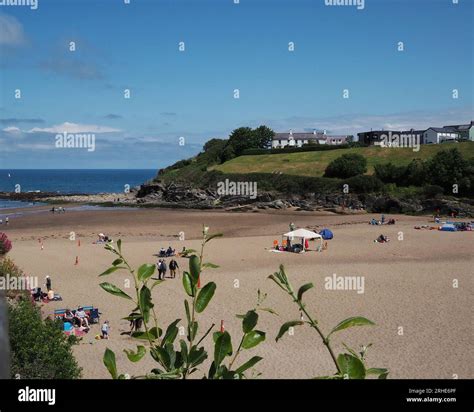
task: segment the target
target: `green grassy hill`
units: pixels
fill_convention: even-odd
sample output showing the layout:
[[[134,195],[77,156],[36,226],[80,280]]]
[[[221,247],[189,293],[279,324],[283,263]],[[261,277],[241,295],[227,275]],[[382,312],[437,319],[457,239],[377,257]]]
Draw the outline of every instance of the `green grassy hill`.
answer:
[[[268,173],[281,172],[285,174],[317,177],[323,175],[328,163],[346,153],[358,153],[367,158],[369,175],[373,173],[374,165],[391,162],[398,165],[405,165],[418,158],[424,160],[430,158],[440,151],[456,147],[467,158],[474,158],[474,142],[457,143],[434,145],[422,145],[417,153],[409,148],[396,148],[366,147],[336,150],[264,155],[241,156],[219,165],[211,167],[207,170],[217,170],[228,174],[241,173]]]

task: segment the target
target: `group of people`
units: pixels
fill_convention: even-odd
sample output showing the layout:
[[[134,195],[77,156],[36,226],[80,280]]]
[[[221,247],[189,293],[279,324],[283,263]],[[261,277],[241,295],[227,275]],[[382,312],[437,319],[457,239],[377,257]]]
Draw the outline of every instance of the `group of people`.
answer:
[[[384,214],[382,214],[380,220],[377,220],[374,218],[373,217],[369,223],[369,224],[374,225],[385,225],[383,224],[391,225],[395,224],[395,219],[391,218],[387,222]]]
[[[164,250],[166,249],[162,247],[159,252],[158,255],[160,257],[168,257],[175,256],[175,249],[174,249],[170,246],[169,245],[168,249]]]
[[[90,327],[90,319],[89,315],[86,314],[83,307],[78,307],[78,309],[74,312],[69,309],[69,308],[65,310],[64,320],[65,322],[69,322],[73,325],[80,327],[83,327],[89,329]]]
[[[165,259],[159,259],[158,264],[157,262],[158,278],[159,280],[163,280],[166,276],[168,266]],[[176,260],[175,259],[171,259],[169,263],[170,275],[171,279],[176,277],[176,272],[179,268],[179,266]]]
[[[99,233],[98,236],[98,243],[108,243],[112,242],[112,240],[109,236],[102,233]]]
[[[65,213],[65,208],[63,207],[55,207],[53,206],[50,211],[54,214],[55,213]]]
[[[66,309],[63,321],[68,322],[74,327],[75,326],[87,332],[90,330],[90,324],[92,321],[90,315],[87,314],[83,307],[78,307],[78,309],[74,312],[69,309]],[[109,339],[110,324],[107,319],[101,326],[101,333],[100,337],[103,339]]]
[[[46,292],[43,291],[41,287],[34,288],[32,291],[32,296],[35,301],[46,301],[61,300],[61,299],[57,297],[53,289],[52,288],[52,281],[50,277],[51,276],[46,276],[45,281]]]
[[[7,217],[9,216],[5,217],[5,224],[8,225],[9,223],[9,217]],[[4,224],[3,223],[3,219],[0,218],[0,225]]]

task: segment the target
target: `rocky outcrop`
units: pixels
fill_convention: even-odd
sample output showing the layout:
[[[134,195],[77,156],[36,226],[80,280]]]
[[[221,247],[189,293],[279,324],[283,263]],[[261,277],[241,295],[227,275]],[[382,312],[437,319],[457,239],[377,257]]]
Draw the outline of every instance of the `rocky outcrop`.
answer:
[[[474,217],[474,201],[469,199],[433,199],[427,200],[399,198],[388,195],[362,194],[320,193],[307,193],[303,195],[287,195],[271,192],[261,192],[254,198],[243,196],[219,195],[216,190],[199,188],[178,184],[171,184],[155,183],[148,185],[142,185],[136,194],[138,204],[142,204],[171,207],[203,209],[223,209],[235,211],[279,210],[291,208],[298,211],[329,211],[337,213],[360,211],[379,213],[404,213],[408,214],[429,213],[439,211],[443,214],[449,214],[454,213],[460,216]]]

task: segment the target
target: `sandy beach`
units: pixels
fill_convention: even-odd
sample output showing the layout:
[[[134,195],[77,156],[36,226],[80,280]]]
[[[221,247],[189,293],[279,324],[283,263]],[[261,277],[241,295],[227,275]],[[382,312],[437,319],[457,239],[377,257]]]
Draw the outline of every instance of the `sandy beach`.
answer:
[[[205,259],[221,267],[204,272],[203,281],[214,280],[217,284],[216,295],[206,311],[200,316],[201,330],[222,321],[235,340],[240,339],[241,325],[235,314],[241,314],[254,307],[258,289],[269,294],[265,305],[274,309],[280,316],[261,313],[258,329],[268,332],[266,342],[242,355],[241,362],[257,354],[264,358],[256,367],[262,378],[307,378],[334,373],[334,368],[324,346],[314,331],[306,327],[296,328],[293,336],[287,335],[276,344],[275,338],[282,323],[300,318],[294,302],[266,277],[284,264],[295,288],[310,281],[315,287],[305,294],[308,309],[319,321],[322,329],[327,332],[340,321],[351,316],[364,316],[375,322],[376,326],[354,328],[339,332],[333,341],[337,352],[342,352],[344,343],[353,348],[372,343],[367,359],[370,367],[384,367],[390,370],[389,378],[474,378],[474,369],[469,353],[474,338],[472,329],[474,284],[473,277],[473,232],[446,233],[435,230],[414,230],[415,225],[432,224],[429,217],[391,216],[398,221],[392,226],[372,226],[367,223],[373,215],[337,215],[287,211],[250,213],[153,209],[81,210],[57,214],[47,212],[48,207],[39,207],[11,219],[9,225],[0,227],[14,243],[9,255],[28,275],[39,277],[42,284],[46,275],[51,276],[54,290],[63,297],[63,301],[45,304],[42,309],[46,316],[58,308],[92,305],[99,307],[103,320],[110,320],[111,338],[107,341],[94,339],[100,328],[96,324],[74,349],[85,378],[108,378],[108,372],[101,361],[107,346],[116,352],[119,372],[132,375],[151,370],[156,364],[149,355],[137,364],[128,361],[122,349],[135,349],[136,341],[119,333],[129,330],[128,322],[120,319],[131,312],[132,303],[105,293],[98,285],[104,280],[114,283],[125,290],[126,273],[119,272],[100,279],[99,274],[110,266],[114,256],[100,245],[93,244],[101,231],[116,240],[122,238],[124,253],[135,268],[144,263],[157,263],[155,255],[161,247],[198,248],[202,223],[211,227],[210,232],[222,232],[225,237],[209,242]],[[297,254],[269,252],[274,239],[280,240],[291,221],[298,227],[316,229],[329,228],[335,233],[326,251]],[[185,294],[179,277],[167,280],[152,292],[161,327],[178,318],[184,319],[183,301]],[[364,294],[351,290],[325,290],[325,278],[334,274],[341,276],[360,276],[364,278]],[[384,245],[372,242],[382,233],[392,240]],[[187,259],[178,258],[181,270],[187,267]],[[453,279],[458,279],[459,287],[453,289]],[[70,240],[71,232],[75,233],[76,241]],[[179,232],[184,232],[184,240],[179,239]]]

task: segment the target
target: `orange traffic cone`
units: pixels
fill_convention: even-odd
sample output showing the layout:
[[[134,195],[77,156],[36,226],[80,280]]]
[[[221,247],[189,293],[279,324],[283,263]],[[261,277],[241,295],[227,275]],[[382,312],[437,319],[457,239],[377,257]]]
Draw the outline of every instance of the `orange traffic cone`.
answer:
[[[78,256],[76,256],[75,263],[75,265],[78,265],[79,264],[79,260]]]
[[[224,326],[224,322],[225,321],[221,320],[220,328],[220,332],[223,333],[225,330]]]

